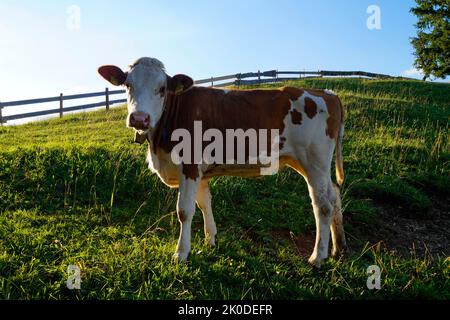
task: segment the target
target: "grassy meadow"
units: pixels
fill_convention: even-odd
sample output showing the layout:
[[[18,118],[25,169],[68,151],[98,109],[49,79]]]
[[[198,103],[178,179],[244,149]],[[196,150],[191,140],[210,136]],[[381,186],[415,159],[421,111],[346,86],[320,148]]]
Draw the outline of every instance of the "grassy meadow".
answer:
[[[315,224],[306,184],[301,176],[286,168],[276,175],[260,179],[218,178],[211,182],[214,214],[218,229],[217,246],[209,249],[203,242],[203,220],[198,208],[193,224],[193,249],[188,263],[175,264],[171,262],[179,231],[175,209],[177,190],[169,190],[145,167],[146,145],[133,145],[133,131],[125,128],[126,107],[121,107],[17,126],[0,126],[0,299],[413,299],[450,299],[450,207],[449,196],[450,148],[449,143],[450,85],[401,80],[322,79],[305,79],[283,84],[296,87],[333,89],[341,98],[347,110],[344,155],[346,181],[342,190],[344,221],[349,249],[345,256],[337,260],[329,259],[319,271],[308,265],[307,260],[313,249]],[[69,290],[66,286],[68,265],[77,265],[81,270],[81,290]],[[366,286],[370,264],[381,268],[381,290],[369,290]]]

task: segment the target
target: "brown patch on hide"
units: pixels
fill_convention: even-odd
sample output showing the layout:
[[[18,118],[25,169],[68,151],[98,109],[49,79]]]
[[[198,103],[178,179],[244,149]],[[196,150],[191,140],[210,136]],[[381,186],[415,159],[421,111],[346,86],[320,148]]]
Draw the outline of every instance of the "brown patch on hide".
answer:
[[[305,99],[305,108],[304,106],[305,112],[310,119],[312,119],[316,116],[317,112],[317,105],[311,98],[307,97]]]
[[[301,94],[302,90],[285,88],[281,90],[232,90],[226,93],[220,89],[200,87],[194,87],[178,96],[168,91],[166,97],[164,111],[154,133],[152,144],[156,154],[160,148],[169,154],[178,142],[171,140],[172,133],[177,129],[186,129],[191,135],[191,164],[194,163],[194,145],[202,142],[202,155],[205,148],[211,142],[195,141],[194,136],[194,121],[201,121],[203,134],[207,129],[216,129],[220,131],[224,139],[223,152],[224,158],[222,163],[226,163],[226,129],[234,130],[241,129],[245,132],[250,129],[254,129],[257,133],[263,129],[267,129],[267,145],[265,149],[271,154],[271,130],[277,129],[281,136],[285,128],[284,120],[291,107],[290,98],[297,97]],[[245,161],[249,160],[249,139],[245,140]],[[235,142],[234,158],[235,164],[237,159],[237,145]],[[257,134],[257,144],[259,149],[259,134]],[[185,169],[192,173],[192,169]]]
[[[181,223],[185,222],[187,220],[187,216],[184,210],[180,210],[176,213],[178,214],[178,218]]]
[[[338,96],[324,92],[323,90],[307,90],[311,94],[323,98],[326,104],[328,113],[327,125],[326,129],[325,134],[332,139],[337,139],[341,125],[344,121],[344,117],[345,113],[341,102]]]
[[[297,125],[301,125],[302,121],[302,114],[296,110],[294,109],[291,113],[292,123]]]
[[[185,175],[186,179],[191,179],[195,181],[199,176],[199,168],[197,164],[182,164],[182,173]]]
[[[304,94],[304,90],[302,89],[291,87],[284,87],[280,90],[287,94],[290,100],[293,101],[298,100],[298,98],[302,96]]]
[[[284,143],[286,142],[286,138],[285,137],[281,137],[280,139],[279,146],[279,150],[282,150],[284,147]]]

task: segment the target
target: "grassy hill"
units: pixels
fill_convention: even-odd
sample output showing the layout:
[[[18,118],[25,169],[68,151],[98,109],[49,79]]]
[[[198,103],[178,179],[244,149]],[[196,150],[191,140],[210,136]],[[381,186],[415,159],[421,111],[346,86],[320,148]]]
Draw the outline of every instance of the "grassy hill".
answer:
[[[193,223],[193,250],[188,264],[171,264],[179,229],[175,209],[177,191],[167,189],[145,166],[146,147],[132,144],[133,131],[125,128],[126,108],[72,115],[64,118],[12,127],[0,127],[0,299],[265,299],[309,299],[450,298],[449,267],[450,241],[449,168],[450,152],[448,136],[450,109],[450,85],[396,80],[373,81],[356,79],[310,79],[282,84],[307,88],[329,88],[338,93],[347,109],[344,161],[347,180],[343,189],[344,222],[350,248],[346,256],[339,260],[328,260],[321,270],[313,270],[306,261],[312,250],[314,238],[314,221],[306,184],[300,176],[287,169],[276,175],[256,180],[223,178],[212,180],[213,208],[219,232],[215,249],[203,245],[202,217],[198,210]],[[81,290],[70,291],[66,288],[67,268],[69,264],[79,265],[82,273]],[[371,264],[381,267],[381,290],[367,290],[367,270]]]

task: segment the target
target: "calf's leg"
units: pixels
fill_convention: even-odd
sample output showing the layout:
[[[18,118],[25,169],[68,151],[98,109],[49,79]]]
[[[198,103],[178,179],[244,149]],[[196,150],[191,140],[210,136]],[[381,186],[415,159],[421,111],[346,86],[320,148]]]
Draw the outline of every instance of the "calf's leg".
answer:
[[[330,234],[330,228],[333,217],[334,208],[332,200],[330,196],[329,187],[331,181],[330,177],[319,171],[317,171],[311,174],[308,174],[308,188],[312,202],[316,225],[316,238],[314,250],[308,261],[313,265],[317,267],[320,267],[324,259],[328,258],[328,253]]]
[[[216,225],[213,217],[211,200],[212,198],[209,187],[209,180],[202,180],[200,184],[197,192],[196,201],[198,206],[202,212],[204,220],[204,226],[205,240],[208,245],[215,246],[215,237],[217,233]]]
[[[338,187],[334,183],[331,191],[335,193],[335,199],[333,217],[331,225],[331,231],[333,247],[332,252],[332,256],[335,257],[339,256],[346,248],[346,240],[343,225],[343,219],[341,206],[340,191]]]
[[[173,257],[174,261],[186,261],[191,250],[191,227],[192,221],[195,211],[195,203],[196,195],[201,179],[200,177],[194,180],[186,177],[182,174],[180,181],[177,205],[177,213],[181,228],[180,229],[180,234],[175,253]]]

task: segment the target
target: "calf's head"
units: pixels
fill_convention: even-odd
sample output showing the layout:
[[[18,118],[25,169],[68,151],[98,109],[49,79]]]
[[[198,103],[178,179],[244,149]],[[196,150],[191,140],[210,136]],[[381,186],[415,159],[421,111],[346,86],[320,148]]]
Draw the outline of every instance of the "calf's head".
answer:
[[[169,94],[181,94],[193,86],[193,79],[185,75],[178,75],[171,77],[166,74],[163,63],[156,59],[152,58],[141,58],[131,65],[129,71],[125,72],[116,66],[108,65],[101,66],[98,70],[99,74],[113,85],[126,87],[128,110],[128,114],[126,122],[127,127],[131,127],[141,132],[146,132],[155,128],[162,115],[165,100]]]

